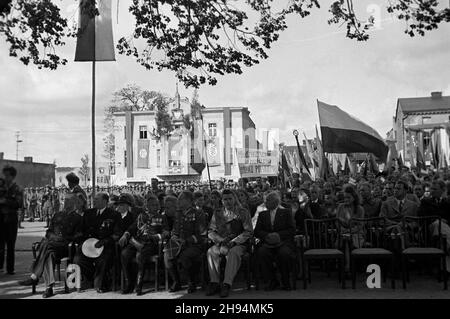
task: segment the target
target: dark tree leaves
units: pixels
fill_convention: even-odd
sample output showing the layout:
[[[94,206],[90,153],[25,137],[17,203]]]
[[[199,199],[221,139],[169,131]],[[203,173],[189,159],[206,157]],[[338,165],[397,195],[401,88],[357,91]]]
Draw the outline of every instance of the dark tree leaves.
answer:
[[[144,0],[132,0],[129,9],[135,20],[135,27],[131,38],[119,38],[117,45],[119,53],[135,58],[138,63],[148,69],[167,70],[176,71],[177,78],[187,86],[197,87],[206,83],[213,85],[217,83],[217,76],[228,74],[241,74],[244,67],[251,67],[268,57],[267,52],[287,27],[286,19],[291,15],[296,15],[302,18],[309,16],[314,8],[320,8],[320,0]],[[0,35],[4,35],[9,47],[10,55],[18,58],[26,65],[32,62],[40,68],[56,69],[60,65],[65,65],[68,61],[59,57],[54,48],[64,45],[64,39],[79,34],[68,26],[67,20],[61,16],[59,8],[50,0],[6,0],[4,5],[0,7]],[[438,9],[438,0],[390,0],[386,11],[407,22],[405,32],[411,36],[420,35],[437,28],[440,23],[450,22],[450,8]],[[329,9],[330,15],[329,24],[345,25],[348,38],[363,41],[369,40],[369,31],[375,22],[374,17],[360,20],[353,7],[353,0],[333,0]],[[98,15],[98,11],[95,7],[96,0],[87,0],[81,9],[91,12],[92,16]]]

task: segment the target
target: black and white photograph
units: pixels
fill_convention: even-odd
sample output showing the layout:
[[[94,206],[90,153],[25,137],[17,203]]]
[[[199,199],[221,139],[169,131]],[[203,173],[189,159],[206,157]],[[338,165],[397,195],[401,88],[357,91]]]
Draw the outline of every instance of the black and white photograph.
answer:
[[[264,318],[296,309],[296,300],[329,299],[365,300],[449,299],[448,280],[450,269],[450,0],[0,0],[0,299],[71,300],[153,300],[151,305],[170,316],[209,317],[246,316]],[[279,301],[290,300],[285,309]]]

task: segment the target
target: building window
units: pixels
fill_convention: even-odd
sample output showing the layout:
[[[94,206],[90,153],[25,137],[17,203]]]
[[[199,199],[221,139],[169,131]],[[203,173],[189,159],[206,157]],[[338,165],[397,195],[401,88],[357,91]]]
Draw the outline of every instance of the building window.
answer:
[[[429,116],[423,116],[422,119],[422,124],[426,124],[431,122],[431,117]]]
[[[124,126],[124,139],[126,139],[126,126]]]
[[[169,167],[180,167],[181,165],[181,161],[179,160],[169,160]]]
[[[139,126],[139,138],[142,139],[147,139],[147,126]]]
[[[157,166],[159,169],[161,162],[161,153],[160,149],[157,149]]]
[[[127,167],[127,154],[125,149],[124,154],[124,167]]]
[[[208,133],[210,137],[216,137],[217,135],[217,124],[215,123],[209,123],[208,126]]]

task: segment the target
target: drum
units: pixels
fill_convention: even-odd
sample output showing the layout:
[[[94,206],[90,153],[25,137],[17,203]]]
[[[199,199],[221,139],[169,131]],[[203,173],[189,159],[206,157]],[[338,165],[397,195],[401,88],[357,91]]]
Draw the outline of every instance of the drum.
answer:
[[[171,238],[171,239],[167,241],[163,250],[163,252],[167,254],[169,258],[169,259],[173,259],[177,257],[181,251],[182,245],[181,241],[178,239]]]
[[[94,238],[89,238],[83,243],[82,247],[82,251],[85,256],[91,258],[96,258],[100,256],[103,251],[104,247],[96,248],[95,245],[98,241],[98,239]]]

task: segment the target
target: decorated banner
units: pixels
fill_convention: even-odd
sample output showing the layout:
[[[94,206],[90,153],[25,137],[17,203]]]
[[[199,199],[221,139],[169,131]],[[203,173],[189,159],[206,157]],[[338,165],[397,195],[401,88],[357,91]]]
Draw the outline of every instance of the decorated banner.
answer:
[[[111,0],[97,0],[97,7],[99,15],[94,16],[93,11],[96,9],[92,6],[93,1],[85,0],[80,0],[79,28],[79,32],[76,45],[75,61],[115,61],[114,45],[112,29]]]
[[[140,168],[149,168],[149,140],[138,140],[138,156],[137,167]]]
[[[236,155],[238,162],[241,177],[245,177],[249,178],[252,177],[273,176],[278,176],[279,160],[279,152],[276,150],[265,150],[245,149],[236,149]]]
[[[221,154],[220,149],[220,145],[219,138],[217,137],[210,137],[212,138],[207,138],[206,151],[208,159],[208,162],[209,166],[217,166],[221,164],[220,155]]]

